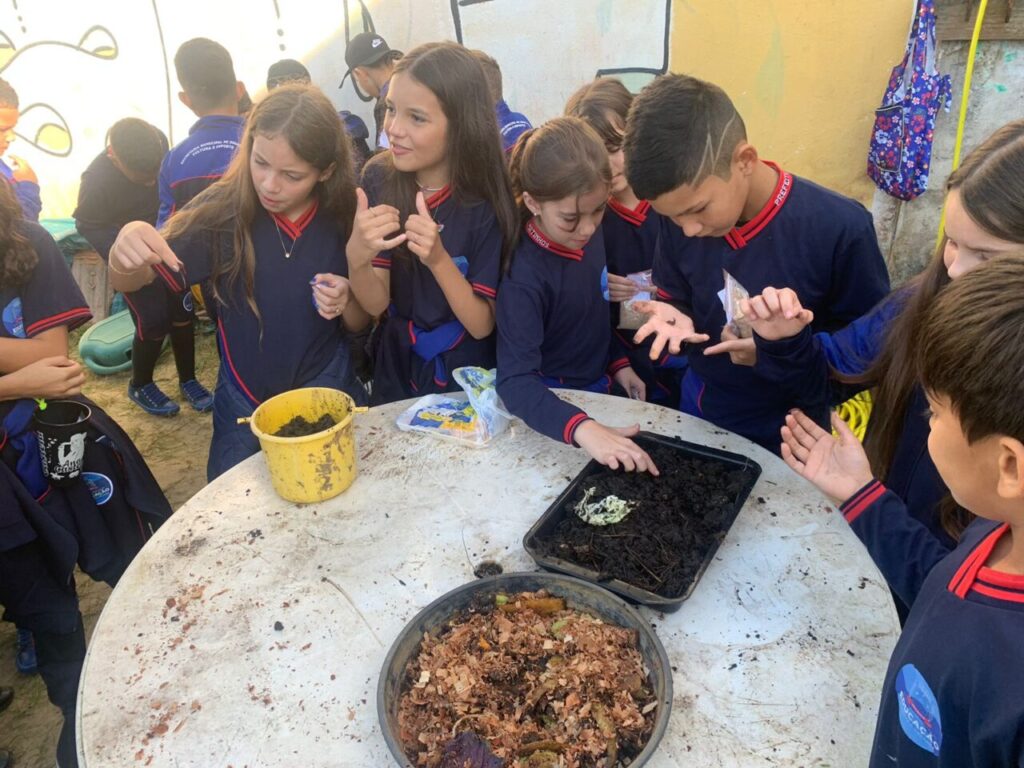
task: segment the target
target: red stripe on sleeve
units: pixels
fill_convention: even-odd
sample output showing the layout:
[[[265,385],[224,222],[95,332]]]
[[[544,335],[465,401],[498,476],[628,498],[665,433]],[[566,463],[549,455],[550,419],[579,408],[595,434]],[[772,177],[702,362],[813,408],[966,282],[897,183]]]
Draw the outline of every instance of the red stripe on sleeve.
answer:
[[[852,523],[869,507],[885,494],[887,489],[881,482],[874,480],[841,505],[840,510],[848,523]]]
[[[626,357],[621,357],[611,362],[608,368],[609,374],[614,374],[630,365],[629,359]]]
[[[26,336],[31,337],[46,330],[62,325],[67,325],[71,329],[90,319],[92,315],[88,307],[78,307],[37,321],[26,327]]]
[[[566,443],[572,445],[574,444],[574,434],[579,425],[590,418],[587,414],[582,412],[574,415],[566,424],[563,431],[563,438]]]

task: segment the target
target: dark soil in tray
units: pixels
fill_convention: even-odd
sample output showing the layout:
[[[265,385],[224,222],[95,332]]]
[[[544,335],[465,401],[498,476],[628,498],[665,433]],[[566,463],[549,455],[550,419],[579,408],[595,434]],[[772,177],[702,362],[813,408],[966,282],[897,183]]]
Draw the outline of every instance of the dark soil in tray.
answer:
[[[311,422],[301,416],[296,416],[280,428],[274,435],[280,437],[302,437],[312,435],[329,429],[338,423],[330,414],[325,414],[315,422]]]
[[[537,539],[536,546],[540,554],[562,559],[597,572],[601,580],[616,579],[667,598],[678,598],[693,582],[704,565],[708,552],[717,547],[735,518],[737,497],[747,490],[747,474],[742,467],[731,467],[718,461],[680,455],[678,450],[657,445],[645,446],[661,472],[659,478],[643,473],[604,470],[583,480],[565,506],[566,514],[549,535]],[[589,499],[596,502],[609,495],[640,502],[622,522],[599,526],[584,522],[573,510],[590,486],[598,489]]]

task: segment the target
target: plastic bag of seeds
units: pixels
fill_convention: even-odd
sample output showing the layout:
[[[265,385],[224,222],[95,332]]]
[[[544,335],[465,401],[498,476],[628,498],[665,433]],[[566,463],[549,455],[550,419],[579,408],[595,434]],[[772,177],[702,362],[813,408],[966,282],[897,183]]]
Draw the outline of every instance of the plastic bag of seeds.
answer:
[[[649,301],[654,297],[656,290],[652,280],[652,269],[640,272],[632,273],[625,276],[637,286],[638,291],[631,299],[621,302],[618,327],[621,329],[638,330],[649,318],[634,308],[635,303],[641,301]]]
[[[727,271],[723,269],[723,274],[725,286],[718,294],[725,310],[727,326],[738,338],[752,338],[752,331],[750,324],[745,318],[740,305],[741,300],[749,298],[749,292]]]

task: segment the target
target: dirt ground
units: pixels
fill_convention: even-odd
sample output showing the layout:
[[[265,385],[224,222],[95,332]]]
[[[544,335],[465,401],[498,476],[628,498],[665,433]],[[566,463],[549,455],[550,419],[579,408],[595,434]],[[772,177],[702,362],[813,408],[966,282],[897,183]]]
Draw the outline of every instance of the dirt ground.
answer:
[[[84,392],[108,412],[131,437],[147,462],[175,510],[205,485],[205,470],[211,431],[211,415],[196,413],[183,402],[177,387],[177,378],[172,356],[168,349],[161,358],[156,371],[156,381],[166,393],[183,405],[181,412],[173,418],[151,417],[129,401],[126,395],[129,372],[104,377],[90,373]],[[49,703],[40,677],[19,675],[15,667],[15,634],[13,624],[0,623],[0,686],[14,687],[15,697],[9,709],[0,714],[0,748],[12,752],[16,768],[52,768],[61,718],[57,709]],[[79,573],[76,579],[87,636],[91,633],[110,592],[109,588]],[[212,391],[216,378],[218,362],[214,335],[196,333],[197,377]],[[72,338],[72,354],[76,357],[79,332]]]

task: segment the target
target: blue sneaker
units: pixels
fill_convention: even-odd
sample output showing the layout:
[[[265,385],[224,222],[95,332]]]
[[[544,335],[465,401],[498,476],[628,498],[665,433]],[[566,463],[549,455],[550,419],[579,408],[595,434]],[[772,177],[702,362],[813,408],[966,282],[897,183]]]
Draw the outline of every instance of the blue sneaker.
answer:
[[[27,675],[34,675],[37,671],[37,658],[33,636],[30,631],[22,629],[17,629],[16,634],[16,666],[19,673]]]
[[[202,413],[212,410],[214,401],[213,395],[200,383],[194,379],[180,383],[180,388],[182,393],[195,410]]]
[[[129,381],[128,390],[128,397],[149,414],[159,416],[174,416],[180,411],[178,404],[168,398],[155,383],[151,382],[140,387],[133,387]]]

